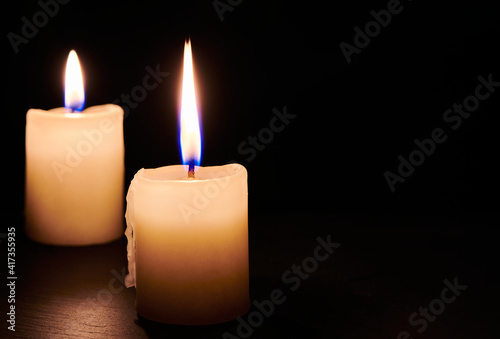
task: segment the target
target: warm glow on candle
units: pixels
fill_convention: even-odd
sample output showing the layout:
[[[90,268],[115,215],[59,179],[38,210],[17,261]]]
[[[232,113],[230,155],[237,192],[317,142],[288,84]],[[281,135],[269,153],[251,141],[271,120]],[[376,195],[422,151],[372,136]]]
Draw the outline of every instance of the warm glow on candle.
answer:
[[[183,164],[150,169],[143,168],[136,173],[128,191],[126,216],[127,224],[126,236],[128,240],[127,253],[129,273],[125,279],[126,287],[136,286],[136,310],[142,317],[157,322],[182,325],[207,325],[227,322],[245,314],[250,309],[249,286],[248,234],[248,205],[247,172],[243,166],[236,164],[221,166],[200,166],[201,150],[201,126],[195,91],[191,45],[189,40],[185,42],[180,113],[179,120],[180,148]]]
[[[65,107],[71,109],[74,111],[79,111],[83,110],[85,101],[85,97],[82,73],[78,57],[75,51],[71,50],[68,57],[66,66],[65,81]]]
[[[182,160],[186,170],[191,172],[195,170],[195,166],[199,166],[201,157],[201,143],[200,128],[196,101],[194,80],[191,45],[189,40],[185,43],[184,54],[182,93],[180,119],[180,141]]]

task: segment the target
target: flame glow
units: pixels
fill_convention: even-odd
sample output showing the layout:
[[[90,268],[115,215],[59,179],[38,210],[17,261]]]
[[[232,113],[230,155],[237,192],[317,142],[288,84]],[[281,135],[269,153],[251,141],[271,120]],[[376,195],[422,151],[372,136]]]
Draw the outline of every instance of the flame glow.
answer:
[[[196,101],[194,80],[191,45],[189,40],[185,43],[184,52],[183,77],[182,86],[182,93],[180,119],[180,145],[183,164],[184,164],[187,171],[189,167],[200,165],[201,155],[201,139],[198,112]]]
[[[71,50],[68,57],[66,66],[65,81],[65,94],[64,103],[65,107],[79,112],[84,108],[85,101],[85,97],[82,73],[78,57],[75,51]]]

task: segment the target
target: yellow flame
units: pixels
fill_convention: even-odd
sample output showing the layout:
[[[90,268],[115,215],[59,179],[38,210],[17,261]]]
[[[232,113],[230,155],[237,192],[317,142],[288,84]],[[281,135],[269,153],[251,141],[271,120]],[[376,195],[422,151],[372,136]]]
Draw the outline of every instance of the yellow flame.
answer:
[[[71,50],[68,56],[66,67],[65,80],[65,107],[70,108],[73,110],[80,111],[83,109],[85,101],[85,97],[82,73],[80,63],[77,55],[75,51]]]
[[[191,45],[189,40],[185,42],[184,53],[183,75],[182,90],[181,108],[180,119],[180,141],[182,157],[184,165],[194,162],[195,166],[199,166],[201,155],[201,139],[197,105],[196,101],[194,80]]]

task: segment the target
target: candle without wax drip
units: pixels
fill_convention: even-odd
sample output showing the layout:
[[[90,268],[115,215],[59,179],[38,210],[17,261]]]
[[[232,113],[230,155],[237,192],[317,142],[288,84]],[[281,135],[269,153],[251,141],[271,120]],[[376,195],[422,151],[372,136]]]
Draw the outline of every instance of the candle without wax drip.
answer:
[[[92,107],[82,111],[84,104],[83,85],[79,62],[75,52],[71,51],[68,58],[66,74],[65,107],[49,110],[31,109],[27,112],[26,123],[25,220],[26,234],[32,239],[42,243],[56,245],[89,245],[109,242],[122,236],[123,228],[124,153],[123,130],[123,110],[118,106],[110,104]]]

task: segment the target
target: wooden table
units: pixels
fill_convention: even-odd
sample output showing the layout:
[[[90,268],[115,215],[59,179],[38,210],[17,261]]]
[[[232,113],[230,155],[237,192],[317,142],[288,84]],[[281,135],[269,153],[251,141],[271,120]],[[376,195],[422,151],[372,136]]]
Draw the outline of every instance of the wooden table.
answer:
[[[493,338],[498,320],[498,266],[494,239],[483,222],[443,217],[348,217],[284,215],[250,217],[250,273],[251,299],[259,303],[270,299],[271,291],[279,289],[287,300],[274,308],[269,316],[258,316],[256,306],[242,320],[259,325],[238,333],[239,321],[209,326],[179,326],[154,323],[138,317],[134,307],[135,289],[122,286],[127,267],[125,238],[106,245],[76,248],[47,246],[34,243],[23,237],[22,224],[17,227],[16,254],[16,332],[8,331],[6,324],[8,305],[5,297],[1,337],[38,338],[148,338],[241,338],[243,334],[253,338],[397,338],[405,330],[413,338]],[[416,331],[423,328],[423,316],[415,316],[421,322],[414,326],[409,323],[410,316],[421,308],[438,307],[442,292],[446,285],[443,280],[453,281],[468,287],[426,324],[426,329],[420,333]],[[318,244],[317,238],[327,239],[328,235],[341,246],[315,267],[311,259],[306,260],[310,274],[302,271],[303,279],[286,272],[303,263],[305,258],[312,257]],[[450,300],[452,294],[444,294]]]

